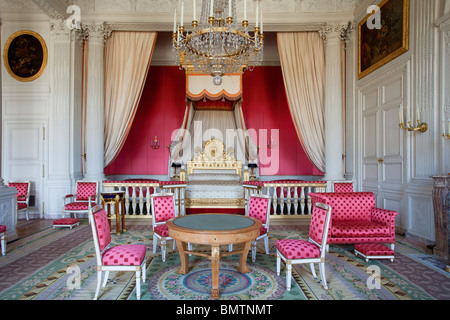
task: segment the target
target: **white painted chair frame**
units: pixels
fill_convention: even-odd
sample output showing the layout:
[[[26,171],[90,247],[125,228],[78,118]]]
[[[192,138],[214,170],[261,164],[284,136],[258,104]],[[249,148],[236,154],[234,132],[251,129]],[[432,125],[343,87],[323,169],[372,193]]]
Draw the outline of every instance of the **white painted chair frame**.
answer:
[[[0,240],[1,250],[3,257],[6,253],[6,247],[7,243],[6,238],[7,240],[6,235],[6,231],[5,231],[1,233],[0,234]]]
[[[257,241],[261,239],[264,239],[265,250],[267,255],[271,254],[270,253],[269,248],[269,225],[270,217],[271,203],[271,199],[270,195],[258,194],[251,194],[249,198],[249,202],[250,204],[250,198],[263,198],[268,199],[266,218],[266,222],[262,224],[262,227],[266,228],[266,233],[257,237],[256,239],[252,241],[251,251],[252,255],[252,262],[255,262],[256,258],[256,253]],[[245,215],[249,217],[249,204],[246,209]],[[229,246],[230,253],[233,249],[233,245],[231,243]]]
[[[73,213],[75,218],[77,218],[77,213],[87,213],[92,209],[92,205],[93,203],[98,204],[99,196],[99,185],[98,181],[92,180],[78,180],[80,181],[76,181],[76,187],[75,194],[70,194],[63,197],[63,217],[64,219],[66,213],[70,214]],[[96,190],[95,197],[96,198],[92,199],[92,195],[88,200],[88,210],[66,210],[65,207],[68,204],[73,202],[77,202],[76,198],[78,189],[78,183],[96,183]],[[67,199],[72,199],[71,201],[67,201]],[[84,201],[79,201],[82,202],[86,202],[86,200],[82,200]]]
[[[151,205],[152,213],[153,239],[153,253],[156,253],[157,247],[157,241],[159,238],[161,245],[162,261],[165,262],[166,260],[166,244],[167,240],[173,240],[173,251],[176,247],[176,241],[172,238],[168,236],[166,237],[162,237],[154,231],[157,226],[162,225],[166,223],[165,221],[161,222],[156,222],[155,213],[155,208],[154,199],[155,197],[170,196],[172,197],[172,203],[174,207],[174,214],[176,218],[178,215],[175,205],[175,197],[173,193],[156,193],[151,195],[150,196]]]
[[[141,296],[141,276],[144,284],[146,280],[146,259],[144,259],[141,265],[137,266],[104,266],[102,263],[102,257],[104,252],[108,250],[111,246],[110,244],[101,252],[98,237],[97,230],[94,217],[94,214],[103,208],[99,205],[98,205],[91,209],[90,209],[88,213],[90,222],[92,228],[94,245],[96,254],[97,268],[97,285],[94,300],[97,300],[101,288],[105,287],[108,280],[110,271],[118,271],[135,272],[136,280],[136,291],[137,299],[139,300]],[[105,275],[102,283],[103,270],[105,271]]]
[[[252,262],[255,262],[256,258],[256,253],[257,241],[261,239],[264,239],[264,243],[266,254],[266,255],[270,255],[269,248],[269,224],[270,218],[271,202],[271,198],[269,195],[257,194],[253,194],[250,198],[254,197],[255,198],[264,198],[268,199],[267,208],[266,218],[266,222],[262,224],[262,227],[266,228],[266,233],[257,237],[256,239],[252,241],[252,249],[251,247],[252,255]],[[246,216],[248,216],[250,211],[246,211]]]
[[[316,258],[295,259],[291,260],[288,259],[281,254],[277,248],[277,275],[280,275],[281,265],[281,259],[286,263],[286,287],[289,292],[291,288],[292,268],[292,264],[305,264],[309,262],[312,274],[315,278],[317,277],[314,264],[317,263],[319,264],[319,269],[322,282],[324,288],[328,290],[325,271],[325,265],[326,243],[328,236],[329,227],[331,215],[331,207],[325,204],[321,203],[317,203],[316,206],[323,209],[327,211],[322,239],[322,244],[319,244],[310,238],[308,241],[313,243],[317,245],[320,249],[320,257]]]
[[[30,181],[18,180],[13,180],[15,181],[10,181],[9,180],[8,185],[11,183],[27,183],[28,187],[27,188],[26,200],[24,201],[20,201],[16,199],[16,212],[17,216],[19,213],[25,213],[26,217],[26,220],[29,220],[28,210],[29,208],[29,203],[30,193],[31,183]],[[22,209],[18,209],[18,204],[21,203],[25,203],[26,205],[26,207]]]
[[[332,186],[332,192],[336,192],[335,189],[335,185],[338,184],[342,185],[347,184],[352,186],[353,190],[355,189],[355,186],[353,181],[343,180],[345,181],[333,181],[331,182]]]

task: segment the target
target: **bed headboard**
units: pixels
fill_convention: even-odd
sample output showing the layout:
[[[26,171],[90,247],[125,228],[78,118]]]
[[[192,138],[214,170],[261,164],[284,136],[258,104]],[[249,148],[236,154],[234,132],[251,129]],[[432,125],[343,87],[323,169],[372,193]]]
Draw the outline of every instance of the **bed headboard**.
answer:
[[[231,170],[238,174],[242,181],[242,165],[240,161],[237,161],[234,155],[234,151],[232,147],[225,151],[225,147],[222,141],[216,139],[212,139],[205,144],[203,151],[198,146],[195,151],[195,155],[192,160],[187,162],[187,176],[194,173],[198,170],[220,171],[227,170],[227,171]]]

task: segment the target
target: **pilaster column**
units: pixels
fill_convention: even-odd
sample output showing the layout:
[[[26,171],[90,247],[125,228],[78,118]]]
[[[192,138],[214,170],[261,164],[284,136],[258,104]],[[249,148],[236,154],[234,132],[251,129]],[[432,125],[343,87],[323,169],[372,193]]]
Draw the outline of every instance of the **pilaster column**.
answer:
[[[93,23],[84,26],[88,42],[87,70],[86,115],[85,147],[86,151],[86,164],[85,179],[101,181],[106,177],[104,177],[104,51],[105,41],[112,34],[105,23]]]
[[[72,57],[71,50],[71,31],[66,26],[65,22],[61,20],[56,20],[51,22],[50,27],[50,34],[52,39],[53,53],[53,67],[51,75],[51,83],[52,89],[51,102],[49,116],[49,128],[48,133],[50,134],[49,147],[48,179],[62,181],[70,183],[70,167],[69,169],[71,151],[70,146],[71,110],[70,111],[71,103],[70,99],[71,93],[71,84],[69,80],[72,71],[71,64]]]
[[[343,121],[342,89],[341,48],[341,42],[344,38],[347,25],[328,25],[318,31],[324,40],[325,48],[325,62],[326,66],[325,85],[325,175],[324,179],[328,181],[344,180],[343,163],[344,148],[343,147]]]
[[[0,138],[0,224],[6,226],[7,238],[7,242],[18,239],[18,236],[16,230],[16,215],[15,210],[16,198],[17,190],[14,188],[10,188],[5,185],[5,182],[2,177],[2,164],[1,160],[2,156],[2,147],[1,149],[2,142]],[[0,67],[0,133],[2,130],[2,126],[3,122],[2,115],[2,71]],[[1,34],[2,22],[0,19],[0,42],[1,40]]]

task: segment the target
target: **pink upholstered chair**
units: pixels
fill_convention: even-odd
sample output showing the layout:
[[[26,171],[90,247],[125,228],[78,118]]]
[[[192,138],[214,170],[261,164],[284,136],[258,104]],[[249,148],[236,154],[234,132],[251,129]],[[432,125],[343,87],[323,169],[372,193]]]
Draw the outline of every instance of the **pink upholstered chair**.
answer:
[[[16,199],[16,212],[17,216],[20,213],[25,213],[27,221],[28,220],[29,220],[28,212],[29,202],[30,192],[30,188],[31,184],[30,181],[22,181],[16,180],[18,181],[10,181],[8,184],[9,187],[13,187],[16,188],[17,192]]]
[[[145,260],[146,250],[145,245],[137,244],[128,244],[111,246],[111,236],[108,219],[105,210],[100,206],[96,206],[89,210],[89,218],[91,222],[97,265],[97,285],[94,300],[97,300],[101,287],[105,287],[109,276],[109,271],[130,271],[135,272],[136,280],[136,291],[137,299],[140,299],[141,293],[141,276],[144,283],[145,282],[146,270]],[[102,279],[103,271],[105,271],[105,277],[102,285]]]
[[[177,216],[174,204],[175,204],[174,193],[158,193],[150,196],[151,202],[152,215],[153,235],[153,253],[156,253],[157,245],[157,241],[159,238],[161,245],[162,261],[166,261],[166,240],[173,240],[173,248],[175,251],[176,243],[168,234],[168,228],[165,222]]]
[[[317,203],[314,207],[311,219],[309,233],[309,240],[289,239],[277,240],[277,274],[280,275],[281,258],[286,264],[286,285],[288,292],[291,288],[292,264],[309,263],[313,276],[317,278],[315,270],[314,263],[318,263],[319,266],[322,283],[325,289],[328,290],[325,272],[325,257],[327,240],[331,213],[331,208],[325,204]]]
[[[1,250],[3,257],[6,253],[6,226],[4,225],[0,225],[0,240]]]
[[[270,209],[270,200],[271,200],[269,195],[259,195],[255,194],[250,196],[249,202],[248,211],[245,215],[261,220],[262,224],[260,231],[260,235],[252,242],[252,261],[255,262],[256,256],[256,245],[258,240],[264,239],[265,250],[267,255],[269,255],[269,231]]]
[[[334,182],[333,185],[333,192],[338,193],[345,193],[354,192],[354,189],[353,182],[347,182],[344,181],[340,182]]]
[[[90,209],[97,205],[98,197],[98,181],[82,180],[84,181],[76,181],[76,195],[70,194],[65,196],[63,199],[64,206],[63,207],[63,218],[67,212],[70,216],[73,212],[75,219],[79,213],[88,213]]]

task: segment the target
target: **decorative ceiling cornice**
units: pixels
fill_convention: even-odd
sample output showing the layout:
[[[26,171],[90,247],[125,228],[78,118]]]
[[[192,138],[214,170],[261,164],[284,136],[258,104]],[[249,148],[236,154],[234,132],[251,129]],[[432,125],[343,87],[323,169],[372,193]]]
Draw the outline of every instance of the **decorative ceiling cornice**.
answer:
[[[42,19],[43,14],[55,20],[65,20],[71,15],[67,12],[67,8],[75,3],[80,9],[82,23],[91,23],[104,20],[112,30],[158,31],[170,32],[173,28],[173,11],[179,3],[175,0],[134,0],[112,1],[108,7],[104,1],[82,0],[0,0],[3,7],[1,16],[8,20],[21,20],[33,18]],[[265,13],[265,32],[274,32],[319,31],[325,24],[354,20],[354,6],[361,1],[372,1],[370,0],[260,0]],[[249,11],[253,10],[253,1],[248,1]],[[189,6],[186,11],[187,15],[191,14]],[[250,26],[254,22],[250,16]],[[202,3],[197,0],[197,4]]]
[[[67,11],[68,6],[70,5],[68,0],[53,1],[45,0],[32,0],[33,3],[46,14],[50,17],[50,18],[59,20],[61,19],[65,19],[69,16],[66,11]]]
[[[107,24],[111,30],[116,31],[159,31],[161,32],[166,31],[170,31],[174,24],[168,23],[157,23],[145,22],[141,23],[123,22],[107,22]],[[291,24],[277,24],[265,25],[265,32],[294,32],[319,31],[327,23],[323,22],[324,23],[318,22],[320,23],[314,22],[316,23]]]

